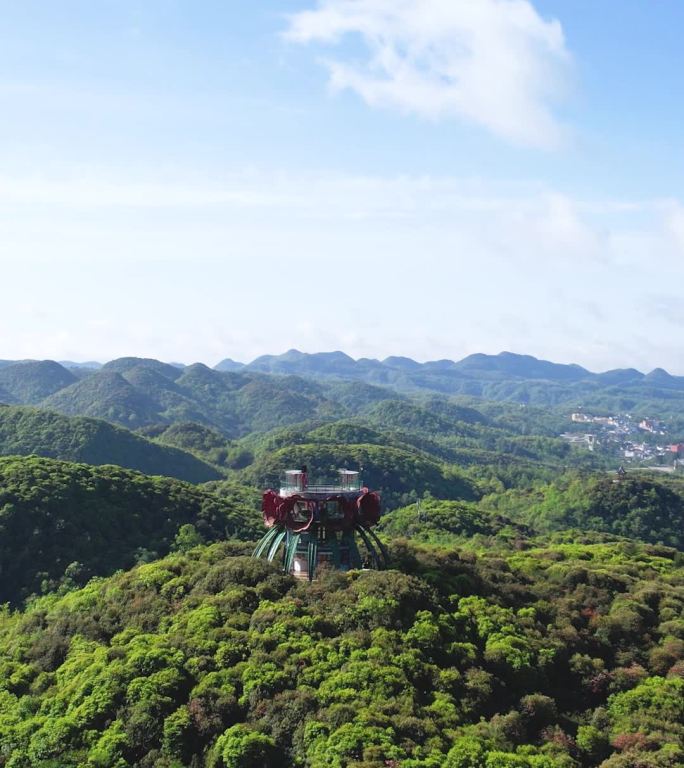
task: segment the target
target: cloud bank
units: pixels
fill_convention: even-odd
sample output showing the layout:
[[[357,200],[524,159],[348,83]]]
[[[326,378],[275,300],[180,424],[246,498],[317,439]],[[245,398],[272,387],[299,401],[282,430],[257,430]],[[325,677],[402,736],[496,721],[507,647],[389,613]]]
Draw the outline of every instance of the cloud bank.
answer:
[[[511,143],[551,149],[563,142],[564,130],[551,109],[567,88],[569,58],[560,21],[543,19],[528,0],[319,0],[317,8],[291,15],[286,37],[299,44],[318,43],[336,47],[339,55],[326,61],[333,89],[355,91],[369,106],[393,108],[429,119],[460,118],[483,127]],[[363,47],[360,57],[345,44],[360,41]]]
[[[222,179],[119,180],[105,176],[19,179],[0,176],[0,265],[6,289],[0,309],[0,358],[42,357],[104,359],[126,354],[188,360],[246,359],[295,346],[310,351],[341,348],[359,357],[407,354],[418,359],[458,358],[475,351],[496,352],[507,349],[599,369],[631,365],[646,370],[660,365],[683,375],[681,287],[684,283],[684,206],[677,200],[579,199],[542,185],[470,181],[451,177],[373,176],[251,173]]]

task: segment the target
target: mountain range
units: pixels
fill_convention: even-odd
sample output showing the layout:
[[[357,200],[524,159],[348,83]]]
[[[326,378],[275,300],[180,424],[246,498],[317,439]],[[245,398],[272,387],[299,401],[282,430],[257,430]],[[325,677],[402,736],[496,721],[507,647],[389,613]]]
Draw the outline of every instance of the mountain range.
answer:
[[[214,369],[231,371],[244,370],[293,375],[358,379],[381,385],[388,385],[403,389],[425,389],[460,393],[472,383],[499,381],[543,381],[567,384],[576,383],[594,383],[601,386],[610,385],[636,386],[643,385],[679,390],[684,390],[684,376],[674,376],[659,367],[646,374],[632,368],[611,370],[601,373],[594,373],[576,364],[561,364],[509,352],[502,352],[497,355],[472,354],[459,361],[445,359],[420,363],[410,358],[393,356],[382,360],[363,358],[356,360],[341,351],[325,353],[305,353],[293,349],[281,355],[267,355],[259,357],[250,363],[242,365],[230,359],[220,362]]]
[[[368,381],[372,383],[412,389],[444,389],[446,380],[536,380],[567,383],[592,382],[602,385],[637,385],[642,384],[673,389],[684,389],[684,376],[674,376],[659,367],[646,374],[633,368],[616,369],[595,373],[577,364],[562,364],[539,359],[532,356],[507,352],[491,355],[480,353],[472,354],[458,361],[444,359],[420,363],[408,357],[391,356],[381,360],[369,358],[354,359],[342,351],[307,353],[292,349],[282,354],[261,356],[246,364],[226,357],[213,368],[221,372],[257,372],[273,374],[341,378]],[[62,361],[58,364],[80,379],[84,372],[103,370],[122,371],[143,362],[152,362],[143,358],[121,358],[107,363]],[[0,360],[0,369],[19,365],[35,365],[41,362],[30,360],[22,361]],[[159,366],[181,370],[191,367],[174,362]]]
[[[608,410],[633,410],[660,415],[680,411],[684,400],[684,376],[674,376],[659,368],[645,374],[633,368],[594,373],[578,365],[559,364],[524,355],[503,352],[497,355],[473,354],[457,362],[446,360],[419,363],[407,357],[389,357],[382,361],[363,358],[356,360],[342,352],[308,354],[293,349],[281,355],[263,356],[245,365],[226,359],[212,369],[201,363],[185,366],[129,356],[111,361],[98,368],[46,361],[3,361],[0,365],[0,403],[40,406],[66,414],[101,418],[132,428],[158,423],[200,422],[232,438],[257,430],[317,417],[348,416],[352,408],[381,399],[430,395],[463,396],[531,405]],[[346,408],[339,408],[346,397]]]

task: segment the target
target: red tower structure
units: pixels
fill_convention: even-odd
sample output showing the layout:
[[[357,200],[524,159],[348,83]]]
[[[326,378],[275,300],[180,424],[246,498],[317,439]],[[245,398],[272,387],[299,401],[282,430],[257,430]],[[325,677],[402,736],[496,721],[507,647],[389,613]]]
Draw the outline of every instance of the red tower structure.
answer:
[[[313,580],[318,566],[323,564],[339,570],[367,567],[381,569],[387,566],[387,552],[372,528],[379,520],[381,512],[380,495],[361,485],[358,471],[339,469],[337,484],[309,483],[307,467],[297,470],[288,470],[278,492],[271,489],[264,492],[262,500],[264,523],[269,529],[255,549],[254,557],[266,556],[269,561],[281,560],[284,571],[303,579]],[[358,548],[357,535],[364,551]]]

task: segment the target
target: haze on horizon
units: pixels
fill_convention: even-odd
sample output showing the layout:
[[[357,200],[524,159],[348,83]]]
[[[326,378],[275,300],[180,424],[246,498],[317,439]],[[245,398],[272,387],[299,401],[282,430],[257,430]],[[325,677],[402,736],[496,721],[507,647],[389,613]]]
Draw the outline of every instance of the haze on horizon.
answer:
[[[213,364],[226,357],[244,361],[294,348],[310,352],[340,349],[357,358],[402,355],[421,361],[506,350],[599,371],[625,366],[684,375],[684,149],[680,35],[684,6],[676,0],[652,4],[553,0],[268,0],[258,4],[148,0],[98,4],[75,0],[64,7],[30,0],[4,4],[0,39],[0,245],[0,359],[40,358],[101,361],[127,355]]]

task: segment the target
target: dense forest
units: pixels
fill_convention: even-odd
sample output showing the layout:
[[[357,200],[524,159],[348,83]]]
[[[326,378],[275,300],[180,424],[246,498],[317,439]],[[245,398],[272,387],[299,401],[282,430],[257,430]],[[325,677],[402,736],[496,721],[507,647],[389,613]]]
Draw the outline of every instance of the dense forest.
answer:
[[[56,413],[35,408],[0,406],[0,455],[35,455],[97,465],[112,464],[150,474],[162,474],[195,483],[207,482],[221,477],[220,471],[209,462],[183,449],[183,445],[166,444],[160,445],[103,420],[78,417],[66,417]]]
[[[303,765],[313,768],[440,768],[677,766],[684,762],[684,572],[681,554],[673,549],[586,535],[579,540],[521,540],[515,549],[503,544],[482,550],[425,548],[398,538],[391,543],[393,571],[329,573],[312,585],[299,583],[268,565],[239,555],[240,547],[229,543],[197,547],[103,580],[95,580],[82,590],[35,599],[24,612],[6,612],[0,621],[0,765],[29,767],[126,766],[245,768]]]
[[[59,583],[80,584],[92,576],[108,574],[166,554],[178,540],[209,541],[232,537],[250,539],[257,535],[261,521],[254,504],[234,496],[221,496],[188,484],[162,477],[150,477],[114,466],[96,467],[33,457],[25,458],[0,458],[0,602],[17,602],[30,594],[55,588]]]
[[[544,388],[550,401],[567,388],[595,388],[597,397],[611,397],[610,386],[660,399],[662,415],[675,425],[679,382],[632,372],[590,375],[581,368],[507,357],[420,366],[399,358],[359,368],[335,356],[313,359],[294,356],[220,370],[125,357],[96,370],[79,370],[52,363],[4,363],[0,368],[0,512],[0,685],[0,766],[11,768],[328,768],[649,768],[684,765],[684,480],[678,475],[634,470],[622,475],[602,455],[576,449],[556,437],[568,419],[567,406],[533,406],[516,395],[488,400],[438,390],[437,382],[482,379],[493,389]],[[283,468],[305,464],[323,480],[344,466],[360,469],[365,483],[382,493],[384,513],[376,530],[390,552],[388,571],[322,571],[313,584],[299,582],[249,555],[262,531],[260,490],[278,484]]]

